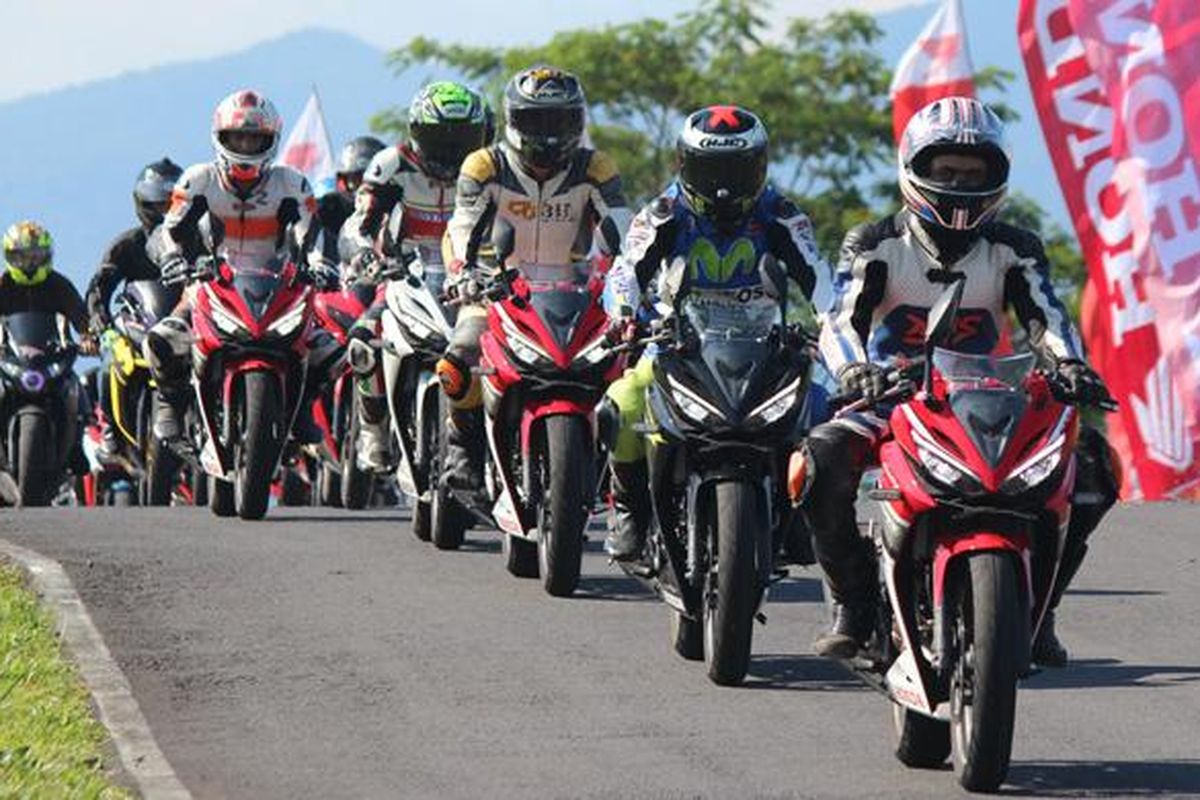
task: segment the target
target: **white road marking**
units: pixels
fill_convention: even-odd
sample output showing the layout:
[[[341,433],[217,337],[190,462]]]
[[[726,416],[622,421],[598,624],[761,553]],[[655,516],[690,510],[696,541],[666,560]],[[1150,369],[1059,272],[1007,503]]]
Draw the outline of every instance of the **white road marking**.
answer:
[[[0,554],[19,564],[31,577],[34,588],[54,614],[68,654],[73,660],[95,703],[100,721],[108,730],[126,772],[146,800],[190,800],[191,794],[182,784],[159,748],[124,675],[108,650],[69,578],[59,563],[0,538]]]

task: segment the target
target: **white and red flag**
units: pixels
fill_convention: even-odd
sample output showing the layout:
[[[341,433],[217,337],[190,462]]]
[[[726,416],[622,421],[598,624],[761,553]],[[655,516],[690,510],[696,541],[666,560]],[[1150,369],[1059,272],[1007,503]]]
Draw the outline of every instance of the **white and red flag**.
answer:
[[[968,50],[965,25],[960,0],[943,0],[939,8],[913,44],[901,58],[889,91],[893,104],[893,125],[895,138],[898,142],[909,120],[919,109],[936,100],[950,96],[974,96],[973,67]]]
[[[315,194],[319,196],[333,190],[335,182],[335,165],[331,141],[327,131],[319,99],[314,90],[292,128],[281,150],[280,162],[298,170],[308,178]]]
[[[1200,234],[1200,4],[1193,0],[1022,0],[1017,27],[1030,85],[1061,188],[1090,271],[1086,295],[1092,312],[1085,317],[1084,334],[1090,357],[1121,404],[1120,416],[1109,415],[1109,440],[1116,445],[1125,468],[1124,497],[1154,499],[1194,495],[1200,480]]]

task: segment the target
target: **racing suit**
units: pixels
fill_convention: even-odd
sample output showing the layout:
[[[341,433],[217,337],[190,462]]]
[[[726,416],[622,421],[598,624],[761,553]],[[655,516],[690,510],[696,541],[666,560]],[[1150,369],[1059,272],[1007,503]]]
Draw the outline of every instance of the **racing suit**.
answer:
[[[733,228],[720,227],[689,209],[678,183],[672,183],[667,190],[637,214],[630,226],[624,245],[609,279],[609,310],[614,319],[633,314],[662,267],[681,257],[688,263],[691,290],[726,290],[760,286],[758,263],[767,252],[779,260],[789,278],[789,322],[812,324],[811,300],[818,280],[829,273],[816,247],[810,221],[794,204],[768,185],[745,220]],[[608,541],[609,552],[617,559],[636,558],[641,552],[652,511],[643,439],[633,428],[644,419],[646,389],[653,378],[652,352],[648,352],[609,387],[600,417],[606,428],[616,428],[610,459],[616,524]]]
[[[307,253],[317,232],[313,225],[316,204],[307,180],[298,171],[286,166],[272,165],[257,182],[246,188],[230,186],[217,164],[209,162],[188,167],[175,186],[169,210],[154,235],[159,264],[180,256],[192,263],[206,250],[201,238],[200,222],[206,213],[223,223],[223,235],[217,254],[234,262],[265,263],[286,245],[294,246],[299,254]],[[199,350],[193,348],[189,317],[196,287],[189,286],[175,312],[152,327],[145,340],[144,354],[157,381],[162,415],[155,422],[156,435],[166,440],[181,436],[180,419],[187,395],[189,362],[197,375],[204,366]],[[312,424],[306,413],[339,354],[337,343],[329,333],[315,329],[309,341],[308,380],[297,419],[300,437],[307,442],[313,439]],[[290,225],[293,242],[286,241]]]
[[[464,160],[459,176],[454,213],[447,227],[443,248],[450,281],[470,279],[474,258],[497,217],[508,221],[514,228],[514,249],[508,264],[522,270],[530,266],[565,265],[584,260],[590,250],[595,226],[606,217],[611,219],[622,237],[631,220],[616,167],[609,155],[586,148],[576,149],[562,170],[540,182],[524,170],[506,142],[475,151]],[[467,303],[461,306],[446,356],[438,365],[439,378],[453,406],[448,425],[449,462],[448,480],[458,488],[475,489],[481,484],[484,440],[481,431],[481,389],[470,369],[478,364],[480,338],[486,327],[486,310],[481,303]]]
[[[397,206],[403,210],[399,242],[406,252],[416,252],[425,265],[441,264],[441,241],[454,207],[455,186],[430,176],[422,170],[420,156],[406,143],[382,150],[375,155],[367,169],[357,194],[354,212],[342,229],[340,247],[343,260],[350,263],[347,279],[371,280],[372,276],[359,274],[360,253],[376,250],[380,232]],[[390,466],[389,438],[386,428],[388,410],[381,360],[375,352],[373,371],[356,381],[360,436],[357,449],[361,466],[383,472]],[[385,294],[381,285],[374,302],[355,325],[360,339],[377,338],[380,334],[380,320],[386,307]]]
[[[106,249],[97,270],[89,284],[85,296],[92,331],[98,335],[112,325],[112,320],[109,305],[113,295],[122,282],[140,280],[157,280],[160,276],[159,266],[147,255],[148,231],[141,225],[121,233]],[[112,425],[111,380],[98,380],[98,404],[102,412],[100,416],[101,439],[100,456],[102,460],[111,458],[117,451],[116,432]]]
[[[898,356],[917,357],[923,350],[926,316],[953,272],[964,276],[964,292],[950,346],[959,351],[980,354],[995,352],[1006,334],[1011,310],[1028,333],[1029,347],[1049,366],[1083,359],[1083,349],[1075,327],[1053,291],[1042,244],[1034,234],[1003,223],[986,223],[974,243],[957,258],[941,258],[937,243],[918,219],[906,211],[853,229],[845,236],[835,279],[834,298],[819,340],[822,356],[833,375],[856,362],[886,363]],[[874,552],[856,528],[855,503],[863,470],[877,461],[879,446],[889,433],[886,415],[881,411],[848,414],[813,429],[805,444],[813,476],[807,499],[817,559],[824,569],[835,604],[835,627],[861,643],[873,614],[876,586]],[[1073,506],[1059,583],[1050,602],[1053,609],[1086,553],[1086,539],[1118,495],[1107,443],[1097,431],[1084,427],[1077,448],[1077,496],[1087,494],[1101,499]],[[1052,616],[1041,630],[1054,640]]]

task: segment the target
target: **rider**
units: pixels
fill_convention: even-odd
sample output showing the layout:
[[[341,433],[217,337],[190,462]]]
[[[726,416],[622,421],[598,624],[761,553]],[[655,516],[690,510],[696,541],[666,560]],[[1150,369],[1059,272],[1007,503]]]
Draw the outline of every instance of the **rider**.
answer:
[[[146,248],[149,235],[162,221],[168,206],[173,188],[183,170],[167,157],[146,165],[138,174],[132,193],[135,211],[140,225],[123,232],[107,248],[85,294],[92,332],[98,335],[112,325],[109,303],[118,286],[124,281],[141,280],[157,280],[160,274],[158,265],[147,255]],[[116,433],[112,423],[108,380],[102,380],[98,383],[102,413],[100,421],[101,435],[100,458],[111,457],[117,450]]]
[[[487,132],[490,111],[482,95],[461,83],[442,81],[424,86],[411,101],[408,117],[409,141],[384,150],[371,161],[358,194],[356,210],[343,229],[342,255],[348,257],[351,275],[369,278],[382,254],[376,244],[382,227],[397,206],[403,211],[399,243],[409,252],[416,252],[424,263],[441,263],[440,243],[454,208],[455,184],[461,164],[468,154],[490,142]],[[357,450],[363,466],[381,473],[389,467],[389,438],[386,431],[387,409],[381,365],[377,356],[367,360],[375,365],[371,372],[356,382],[360,431]],[[350,332],[359,349],[378,336],[378,324],[386,304],[381,291],[374,303]]]
[[[504,142],[473,152],[463,163],[458,182],[454,215],[449,222],[443,247],[448,273],[464,303],[460,308],[448,350],[437,366],[438,377],[453,407],[447,424],[448,469],[444,477],[449,487],[471,492],[481,488],[484,447],[481,420],[481,389],[470,369],[478,363],[481,336],[486,327],[486,311],[479,297],[480,281],[472,261],[495,219],[504,219],[514,227],[514,250],[509,263],[518,268],[534,265],[566,265],[586,258],[596,224],[608,217],[622,236],[630,218],[616,166],[607,154],[582,146],[585,118],[585,98],[577,76],[554,67],[538,65],[515,74],[505,89],[503,104],[505,120]]]
[[[710,106],[688,115],[676,142],[679,177],[634,218],[610,280],[610,314],[614,319],[614,331],[630,328],[644,296],[662,268],[677,258],[685,258],[690,270],[690,288],[705,290],[737,289],[761,284],[757,266],[761,257],[769,252],[778,260],[802,296],[798,298],[811,319],[811,299],[818,275],[828,271],[819,255],[808,217],[767,182],[768,134],[762,122],[752,113],[737,106]],[[610,459],[616,524],[606,542],[606,550],[617,560],[635,560],[642,553],[652,508],[642,437],[633,430],[643,417],[646,389],[652,376],[652,362],[649,354],[609,387],[600,415],[604,425],[617,428]]]
[[[1086,363],[1076,329],[1053,291],[1042,243],[1034,233],[994,220],[1007,191],[1010,156],[999,117],[974,98],[951,97],[928,104],[909,121],[898,148],[899,183],[905,207],[898,213],[852,229],[845,237],[835,280],[835,296],[821,335],[821,354],[844,390],[874,400],[886,389],[885,367],[893,357],[919,355],[923,341],[925,316],[948,282],[963,275],[964,295],[954,347],[965,352],[992,353],[1001,341],[1011,309],[1028,333],[1029,347],[1062,379],[1074,401],[1089,405],[1109,397],[1101,380]],[[854,504],[863,470],[877,460],[879,446],[889,433],[883,410],[873,413],[853,413],[812,429],[802,451],[811,467],[812,484],[806,495],[818,559],[825,571],[834,604],[833,626],[813,643],[817,654],[842,658],[853,656],[871,634],[877,597],[875,557],[868,540],[858,535]],[[1077,497],[1090,495],[1099,501],[1073,506],[1059,579],[1032,654],[1035,661],[1049,667],[1065,664],[1068,655],[1055,636],[1053,610],[1086,553],[1086,539],[1115,500],[1117,487],[1106,442],[1097,431],[1084,427],[1078,445]]]
[[[98,350],[96,341],[89,331],[87,308],[72,282],[52,267],[53,241],[48,230],[34,221],[20,221],[8,228],[3,239],[3,252],[6,269],[0,277],[0,318],[23,312],[38,312],[62,315],[80,336],[79,351],[86,355],[94,355]]]
[[[383,142],[373,136],[359,136],[348,141],[341,149],[337,162],[335,191],[328,192],[319,198],[317,204],[317,217],[322,237],[321,254],[333,264],[339,261],[339,237],[343,225],[355,211],[355,195],[363,181],[364,174],[374,156],[386,147]]]
[[[190,166],[176,184],[164,222],[155,236],[161,246],[161,277],[164,283],[178,283],[193,277],[195,260],[205,252],[201,222],[206,215],[219,221],[223,234],[217,251],[225,257],[265,261],[288,244],[301,256],[310,251],[316,230],[313,224],[316,203],[305,176],[290,167],[272,164],[283,123],[270,100],[254,90],[239,90],[223,99],[213,113],[212,138],[216,160]],[[161,403],[153,427],[158,438],[171,441],[182,437],[181,415],[186,404],[192,339],[189,315],[195,292],[189,288],[175,314],[160,321],[148,333],[143,350],[157,381]],[[320,441],[307,412],[311,402],[302,402],[297,419],[297,435],[304,442]],[[328,360],[328,341],[310,342],[309,371]],[[302,275],[325,283],[338,278],[321,271],[319,262],[312,263]],[[305,392],[313,392],[319,381],[309,380]]]

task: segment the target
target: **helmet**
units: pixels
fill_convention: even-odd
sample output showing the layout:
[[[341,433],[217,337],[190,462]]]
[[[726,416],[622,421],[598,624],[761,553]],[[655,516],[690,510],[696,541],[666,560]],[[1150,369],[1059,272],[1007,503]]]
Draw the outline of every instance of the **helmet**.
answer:
[[[214,112],[212,128],[212,140],[222,172],[230,180],[242,183],[251,183],[259,179],[277,151],[282,125],[282,120],[270,100],[253,90],[241,90],[230,95],[221,101]]]
[[[467,154],[485,145],[486,112],[484,100],[476,91],[462,84],[448,81],[441,81],[427,85],[418,92],[410,105],[408,116],[410,138],[425,171],[434,178],[445,181],[452,181],[457,178],[460,167]]]
[[[748,216],[766,186],[768,161],[768,134],[761,120],[751,112],[736,106],[711,106],[698,110],[687,117],[676,144],[679,167],[679,179],[685,200],[694,212],[717,222],[737,222]]]
[[[905,205],[927,224],[951,231],[973,231],[996,215],[1006,195],[1011,156],[1002,121],[989,107],[975,99],[966,97],[948,97],[933,102],[920,109],[908,122],[898,146],[899,185]],[[945,181],[930,172],[934,157],[948,154],[980,157],[986,166],[986,174],[979,182],[965,183],[961,180]]]
[[[169,204],[173,188],[182,173],[181,167],[165,157],[160,160],[146,165],[139,173],[134,185],[132,194],[137,217],[146,230],[151,230],[161,222]]]
[[[17,284],[29,286],[39,284],[46,280],[52,270],[53,242],[49,232],[39,224],[31,221],[22,221],[14,224],[6,232],[3,239],[3,249],[8,273]]]
[[[578,80],[574,75],[551,66],[537,66],[518,73],[509,82],[504,93],[505,138],[517,155],[521,165],[527,169],[560,169],[579,146],[584,132],[585,98]]]
[[[374,156],[386,147],[384,143],[375,137],[367,136],[361,136],[350,140],[344,145],[339,154],[336,169],[337,175],[338,191],[354,192],[362,181],[362,177]]]
[[[484,97],[484,113],[485,117],[484,130],[484,146],[490,145],[494,142],[496,135],[496,114],[491,104]]]

